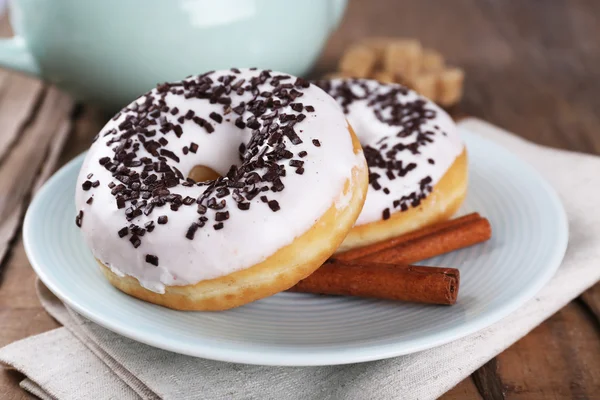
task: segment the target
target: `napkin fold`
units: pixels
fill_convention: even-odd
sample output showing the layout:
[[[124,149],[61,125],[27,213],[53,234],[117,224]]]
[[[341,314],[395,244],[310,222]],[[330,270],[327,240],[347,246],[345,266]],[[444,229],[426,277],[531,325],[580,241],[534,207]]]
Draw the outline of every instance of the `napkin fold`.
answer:
[[[38,281],[38,293],[43,307],[65,327],[18,341],[0,349],[0,362],[25,374],[20,387],[41,398],[65,400],[89,398],[100,399],[335,399],[434,399],[450,389],[479,367],[522,337],[600,279],[600,269],[596,266],[600,258],[600,213],[594,212],[600,201],[600,188],[597,173],[600,169],[600,157],[547,148],[526,141],[479,120],[468,119],[459,123],[460,127],[503,145],[534,166],[557,190],[567,211],[570,228],[570,243],[563,263],[554,277],[536,296],[511,315],[481,331],[439,347],[413,354],[380,361],[338,366],[312,367],[271,367],[226,363],[185,356],[157,349],[120,336],[78,315],[63,304]]]

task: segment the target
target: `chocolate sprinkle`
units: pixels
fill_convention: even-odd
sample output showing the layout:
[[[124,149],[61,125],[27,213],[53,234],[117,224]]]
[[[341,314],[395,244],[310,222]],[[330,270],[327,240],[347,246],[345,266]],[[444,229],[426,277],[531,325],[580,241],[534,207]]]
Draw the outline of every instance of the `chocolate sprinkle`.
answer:
[[[145,261],[150,264],[156,266],[160,265],[159,264],[158,257],[154,255],[148,254],[147,254],[145,258]]]
[[[154,221],[147,221],[145,225],[146,231],[150,233],[151,232],[155,229]]]
[[[129,234],[129,230],[128,227],[124,227],[118,231],[118,234],[121,239]]]
[[[75,219],[76,225],[77,227],[81,228],[83,220],[83,216],[84,214],[82,210],[81,209]]]
[[[227,211],[223,211],[225,212],[217,212],[215,215],[215,221],[220,222],[229,219],[229,212]]]
[[[280,210],[280,208],[279,203],[275,200],[270,200],[268,203],[269,208],[273,211],[275,212]]]
[[[211,112],[209,115],[209,117],[218,123],[222,123],[223,118],[222,117],[221,115],[215,112]]]
[[[387,208],[383,210],[382,215],[383,220],[385,220],[389,219],[391,214],[390,215],[390,210],[391,209]]]
[[[130,241],[134,248],[136,248],[140,246],[141,245],[141,241],[139,237],[135,234],[130,237]]]
[[[172,159],[177,162],[181,161],[180,160],[178,156],[177,156],[171,151],[165,149],[161,149],[160,152],[160,154],[164,156]]]
[[[196,232],[199,227],[199,226],[196,222],[192,223],[188,229],[186,234],[186,238],[190,240],[193,240]]]
[[[161,215],[163,216],[159,216],[157,220],[158,224],[162,225],[167,223],[168,221],[168,217],[165,215]]]
[[[319,147],[321,146],[320,141],[316,139],[313,139],[312,142],[314,146]]]

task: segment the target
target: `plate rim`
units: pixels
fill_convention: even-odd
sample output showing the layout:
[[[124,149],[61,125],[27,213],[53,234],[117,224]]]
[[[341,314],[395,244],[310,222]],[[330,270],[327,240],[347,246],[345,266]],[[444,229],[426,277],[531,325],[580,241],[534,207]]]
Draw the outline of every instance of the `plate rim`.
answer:
[[[253,344],[251,348],[239,349],[240,345],[224,347],[215,347],[209,344],[202,346],[181,343],[177,345],[137,330],[133,327],[112,320],[102,313],[97,312],[84,305],[79,304],[77,300],[61,290],[45,272],[42,260],[38,259],[30,230],[34,229],[34,217],[36,210],[42,206],[38,203],[47,191],[85,157],[86,152],[79,155],[60,168],[42,187],[34,197],[27,210],[23,225],[23,239],[25,251],[34,270],[42,282],[62,301],[78,313],[101,326],[123,336],[160,349],[191,356],[220,361],[258,365],[281,366],[315,366],[338,365],[379,360],[413,353],[437,347],[480,331],[506,317],[535,296],[554,275],[561,264],[568,245],[569,229],[566,211],[556,191],[538,171],[535,167],[504,146],[464,127],[460,127],[461,135],[472,136],[488,145],[500,148],[508,155],[527,167],[529,174],[533,176],[544,189],[548,200],[556,211],[556,221],[559,227],[557,239],[550,259],[553,265],[543,270],[536,281],[524,290],[485,315],[467,324],[461,324],[427,336],[428,340],[412,343],[406,346],[406,341],[368,345],[363,348],[341,348],[328,351],[326,347],[298,346],[294,352],[284,346],[269,348],[280,351],[265,352],[264,348],[270,346]]]

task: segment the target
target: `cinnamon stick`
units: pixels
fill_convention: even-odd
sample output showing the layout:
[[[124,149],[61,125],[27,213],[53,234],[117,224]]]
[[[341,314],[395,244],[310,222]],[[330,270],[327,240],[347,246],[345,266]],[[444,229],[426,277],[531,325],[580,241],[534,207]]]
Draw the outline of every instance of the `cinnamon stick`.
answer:
[[[491,239],[491,226],[488,220],[482,217],[477,212],[459,218],[443,222],[403,235],[378,243],[334,255],[334,259],[342,261],[362,261],[399,264],[409,264],[473,245]]]
[[[412,266],[409,264],[475,244],[487,240],[491,237],[491,227],[488,220],[475,213],[433,225],[401,236],[360,248],[337,254],[306,279],[289,290],[299,292],[367,297],[436,304],[454,304],[458,295],[459,283],[459,271],[451,268]]]
[[[459,270],[452,268],[426,267],[418,266],[396,265],[368,262],[354,262],[350,263],[339,260],[330,260],[308,277],[298,283],[289,290],[295,292],[335,295],[343,295],[435,304],[450,305],[456,303],[459,287],[460,277]]]

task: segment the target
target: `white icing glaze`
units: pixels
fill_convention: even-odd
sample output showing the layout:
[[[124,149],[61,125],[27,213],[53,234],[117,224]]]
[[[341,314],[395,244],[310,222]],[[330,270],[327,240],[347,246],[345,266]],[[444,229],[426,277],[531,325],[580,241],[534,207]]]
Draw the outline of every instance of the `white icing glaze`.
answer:
[[[424,132],[434,132],[429,136],[433,141],[419,145],[417,155],[405,148],[394,155],[395,160],[402,161],[404,166],[415,163],[417,167],[404,175],[392,180],[380,169],[370,167],[370,172],[377,172],[380,176],[377,180],[381,187],[378,191],[370,183],[364,207],[355,224],[357,226],[381,220],[383,210],[389,209],[391,214],[401,212],[401,208],[393,205],[393,201],[419,190],[421,180],[425,177],[431,177],[431,187],[438,182],[463,150],[463,145],[454,122],[448,114],[434,103],[410,90],[395,95],[398,103],[409,103],[419,100],[425,101],[425,108],[435,112],[433,118],[426,119],[419,129]],[[389,124],[380,120],[375,113],[371,102],[378,102],[377,98],[401,87],[394,84],[383,84],[373,80],[335,79],[330,81],[331,86],[327,87],[327,82],[318,82],[343,105],[346,99],[345,109],[347,118],[359,139],[363,147],[369,146],[380,151],[382,146],[387,146],[383,151],[384,153],[397,143],[401,143],[407,145],[415,141],[415,134],[404,137],[397,137],[398,133],[403,131],[403,127]],[[340,85],[346,86],[359,98],[348,102],[347,97],[340,92]],[[385,120],[389,118],[392,107],[385,107],[381,114]],[[384,188],[389,190],[388,194],[384,193]],[[434,164],[429,163],[429,159],[433,160]]]
[[[83,164],[77,181],[76,208],[83,211],[81,231],[94,256],[119,275],[128,275],[137,278],[142,286],[162,294],[166,285],[185,285],[226,275],[252,266],[264,260],[305,232],[334,204],[341,205],[348,203],[342,193],[344,184],[351,176],[352,167],[364,162],[364,158],[354,154],[346,120],[335,101],[317,86],[300,89],[304,94],[295,101],[315,107],[315,112],[302,111],[307,117],[293,127],[304,143],[293,145],[284,137],[286,148],[294,153],[294,158],[304,161],[304,174],[298,174],[285,162],[287,174],[282,180],[286,187],[281,191],[264,193],[279,203],[280,211],[274,212],[257,196],[252,200],[250,210],[239,210],[230,194],[225,197],[229,216],[221,230],[213,229],[215,210],[210,209],[205,213],[209,220],[206,225],[196,231],[193,240],[186,239],[186,233],[191,223],[199,219],[196,204],[181,207],[175,213],[168,206],[155,207],[149,216],[143,214],[128,222],[125,217],[126,208],[118,209],[109,182],[119,183],[108,170],[99,163],[100,158],[115,156],[113,149],[120,144],[106,144],[115,135],[107,134],[117,128],[131,112],[125,111],[117,118],[108,122],[92,145]],[[182,123],[183,133],[179,139],[172,130],[164,135],[158,131],[154,140],[163,137],[169,141],[164,148],[173,152],[180,158],[180,163],[167,158],[168,163],[175,166],[186,176],[195,165],[205,165],[225,176],[232,164],[240,165],[238,148],[241,142],[248,143],[252,130],[248,128],[240,129],[234,125],[235,113],[225,114],[223,123],[219,124],[208,117],[213,111],[223,115],[224,105],[210,104],[208,99],[187,98],[169,93],[164,100],[170,109],[177,107],[180,113],[176,115],[166,114],[167,120],[174,123],[189,110],[208,121],[216,130],[211,134],[190,119]],[[155,229],[141,237],[141,245],[135,249],[128,236],[120,238],[117,231],[133,223],[143,227],[147,221],[155,221]],[[173,192],[196,199],[206,190],[206,186],[185,187],[181,185],[169,189]],[[231,91],[233,106],[243,101],[248,102],[253,96],[248,90],[240,96]],[[262,71],[243,70],[235,77],[248,80]],[[199,145],[197,153],[183,154],[182,148],[193,142]],[[83,190],[82,185],[87,180],[100,182],[99,187]],[[158,257],[159,266],[148,264],[145,258],[148,253]],[[219,76],[233,73],[228,70],[215,72],[210,77],[216,81]],[[168,223],[160,226],[156,221],[161,214],[168,216]],[[136,155],[155,158],[141,146]],[[261,92],[275,89],[267,82],[259,86]],[[298,114],[287,105],[280,112]],[[301,150],[308,153],[303,159],[296,156]],[[243,115],[245,121],[251,114],[246,110]],[[314,145],[311,139],[318,139],[320,147]],[[86,203],[91,195],[94,199],[91,205]],[[140,173],[143,167],[130,168]],[[282,83],[293,83],[296,77]],[[143,96],[135,102],[143,104]],[[150,93],[157,96],[157,88]],[[284,75],[273,71],[271,75]],[[262,175],[266,170],[256,170]]]

